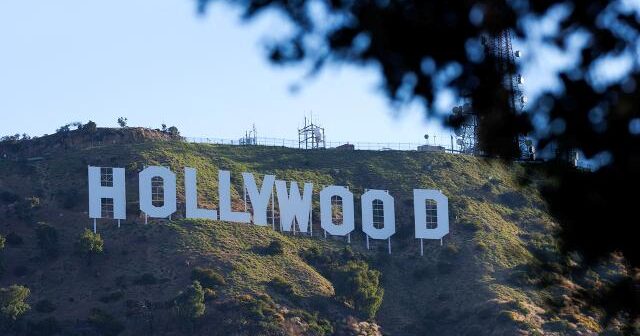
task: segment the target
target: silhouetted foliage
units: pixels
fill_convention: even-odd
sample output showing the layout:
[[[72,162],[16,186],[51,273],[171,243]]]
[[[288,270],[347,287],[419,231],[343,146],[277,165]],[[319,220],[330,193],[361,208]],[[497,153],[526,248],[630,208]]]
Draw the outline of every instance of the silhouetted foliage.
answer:
[[[87,123],[82,126],[82,131],[86,132],[91,134],[96,132],[97,130],[97,125],[96,123],[92,121],[88,121]]]
[[[213,269],[207,268],[197,267],[192,270],[191,276],[191,280],[198,281],[203,287],[208,288],[213,288],[217,286],[222,286],[227,284],[224,278],[220,273]]]
[[[266,253],[270,255],[279,255],[284,253],[284,246],[282,242],[278,240],[273,240],[266,249]]]
[[[442,118],[450,127],[458,127],[465,119],[450,117],[449,111],[438,111],[434,103],[439,95],[446,93],[469,98],[478,120],[479,147],[485,154],[506,159],[518,157],[517,138],[527,135],[536,142],[538,150],[558,159],[560,164],[547,170],[549,184],[544,193],[553,215],[561,222],[562,249],[566,252],[578,251],[584,255],[583,269],[590,267],[613,252],[620,250],[632,267],[640,267],[640,254],[635,233],[635,199],[631,197],[640,186],[640,64],[637,60],[640,43],[640,8],[634,3],[620,0],[516,1],[390,1],[230,0],[243,9],[243,18],[250,20],[269,10],[277,11],[294,24],[289,36],[277,36],[268,48],[270,60],[276,64],[293,64],[310,66],[310,74],[316,74],[326,63],[373,64],[381,72],[384,92],[395,103],[402,104],[418,99],[426,108],[428,115]],[[533,53],[546,47],[567,54],[579,55],[575,63],[558,71],[559,91],[550,86],[522,113],[510,108],[510,97],[498,69],[499,57],[487,50],[482,40],[508,31],[525,42]],[[631,313],[629,321],[634,321],[640,314],[640,293],[632,290],[623,295],[627,300],[601,299],[602,293],[592,293],[585,298],[614,316],[621,312]],[[596,158],[597,171],[583,171],[568,167],[565,161],[576,151],[580,151],[588,158]],[[620,74],[609,76],[606,65],[610,60],[628,64],[616,66]],[[640,286],[639,277],[629,277],[634,286],[621,285],[620,290]],[[555,29],[540,30],[532,25],[544,21]],[[201,13],[214,0],[198,0]]]
[[[127,127],[127,123],[128,119],[125,117],[119,117],[117,120],[118,125],[122,128],[123,128]]]

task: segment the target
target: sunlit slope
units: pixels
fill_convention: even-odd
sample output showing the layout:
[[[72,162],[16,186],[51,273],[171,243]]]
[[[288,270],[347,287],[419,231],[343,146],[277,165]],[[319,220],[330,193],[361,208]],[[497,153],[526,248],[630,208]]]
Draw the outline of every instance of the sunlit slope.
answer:
[[[437,153],[383,151],[298,150],[272,147],[203,145],[169,141],[107,145],[86,149],[62,150],[35,161],[0,161],[0,188],[25,197],[38,196],[40,204],[27,219],[7,214],[0,228],[3,237],[13,232],[22,237],[25,244],[7,247],[1,253],[5,266],[2,288],[17,282],[31,288],[31,305],[46,299],[57,308],[48,314],[32,309],[26,317],[36,320],[55,315],[64,328],[81,328],[94,307],[107,312],[125,327],[121,334],[131,335],[166,329],[178,334],[186,332],[177,326],[170,302],[190,283],[194,267],[208,267],[222,274],[226,283],[217,285],[207,303],[206,314],[188,334],[256,334],[320,334],[329,332],[347,334],[355,328],[366,328],[366,316],[335,293],[336,273],[328,274],[328,264],[335,269],[354,260],[365,261],[371,269],[379,270],[384,297],[375,319],[385,334],[402,335],[430,333],[440,335],[514,334],[519,330],[543,331],[553,317],[543,312],[551,293],[540,285],[533,272],[542,257],[547,261],[558,258],[552,233],[555,227],[537,191],[535,178],[526,186],[519,182],[526,172],[522,166],[468,156]],[[197,168],[200,206],[217,207],[217,169],[231,170],[234,208],[242,209],[241,173],[274,174],[280,179],[314,183],[314,237],[295,236],[252,225],[180,219],[180,212],[173,221],[153,220],[146,226],[137,206],[137,173],[147,165],[169,166],[178,176],[179,212],[183,211],[183,167]],[[99,221],[98,230],[105,242],[105,254],[88,263],[73,251],[76,237],[91,224],[87,214],[87,165],[126,168],[128,218],[119,229],[114,221]],[[425,241],[425,255],[420,257],[419,242],[413,238],[413,207],[412,192],[413,188],[438,189],[449,197],[451,233],[440,241]],[[356,229],[349,244],[341,237],[324,239],[319,225],[318,192],[325,185],[347,185],[356,196]],[[387,190],[395,197],[397,232],[392,239],[392,255],[387,255],[387,241],[373,241],[368,251],[360,228],[359,199],[365,188]],[[41,256],[36,237],[37,222],[47,222],[59,230],[60,254],[55,260]],[[596,327],[587,320],[574,322],[571,328],[583,330]],[[136,308],[142,302],[149,312],[142,313]],[[319,255],[329,256],[330,261],[317,262]],[[14,272],[19,265],[26,265],[26,272]],[[278,241],[278,251],[272,251],[273,241]],[[2,204],[9,214],[11,204]]]

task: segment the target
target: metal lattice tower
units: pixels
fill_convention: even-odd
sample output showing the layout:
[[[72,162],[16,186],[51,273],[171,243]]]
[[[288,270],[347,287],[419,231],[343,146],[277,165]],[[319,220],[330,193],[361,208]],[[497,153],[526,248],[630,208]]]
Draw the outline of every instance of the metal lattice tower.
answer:
[[[313,117],[309,121],[305,116],[303,128],[299,129],[298,130],[299,148],[312,149],[322,148],[326,148],[325,135],[325,129],[318,125],[313,123]]]
[[[483,37],[482,42],[485,48],[485,52],[491,54],[496,60],[496,70],[500,76],[502,76],[503,85],[509,96],[509,107],[514,114],[523,113],[527,101],[522,89],[524,83],[524,79],[522,75],[517,73],[516,58],[521,56],[520,51],[514,51],[512,44],[512,34],[510,30],[506,30],[496,35]],[[481,154],[478,147],[478,118],[476,113],[472,110],[469,98],[465,98],[466,102],[460,106],[454,107],[453,114],[459,116],[463,116],[465,121],[461,127],[456,131],[457,143],[461,152],[472,154]],[[519,140],[521,153],[530,153],[532,149],[530,140],[523,138]]]

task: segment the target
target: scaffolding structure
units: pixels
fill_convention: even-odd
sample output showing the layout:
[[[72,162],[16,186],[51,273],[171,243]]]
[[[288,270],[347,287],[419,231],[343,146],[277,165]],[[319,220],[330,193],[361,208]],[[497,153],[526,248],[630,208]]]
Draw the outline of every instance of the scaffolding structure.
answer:
[[[322,127],[314,123],[312,118],[308,120],[306,116],[304,119],[304,126],[298,130],[298,148],[311,149],[326,148],[325,133],[325,129]]]

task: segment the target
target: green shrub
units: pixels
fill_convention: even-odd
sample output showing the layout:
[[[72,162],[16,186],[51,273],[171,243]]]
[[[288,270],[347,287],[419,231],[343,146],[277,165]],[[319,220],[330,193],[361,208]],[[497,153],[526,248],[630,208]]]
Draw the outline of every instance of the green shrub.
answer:
[[[4,248],[6,239],[1,235],[0,236],[0,249],[3,249]]]
[[[282,242],[278,240],[273,240],[270,244],[266,249],[266,253],[269,255],[282,255],[284,252],[284,246]]]
[[[39,247],[43,256],[51,258],[57,257],[59,252],[58,233],[54,226],[44,223],[39,223],[36,229],[36,234]]]
[[[458,257],[460,253],[460,251],[456,244],[449,243],[451,244],[447,244],[442,252],[444,257],[451,259],[454,259]]]
[[[338,268],[332,277],[336,293],[336,295],[343,297],[353,304],[354,308],[363,315],[368,318],[374,318],[382,302],[384,294],[384,290],[380,285],[380,272],[376,270],[370,270],[368,264],[362,261],[350,261],[345,265]]]
[[[115,317],[100,309],[95,308],[90,311],[88,320],[89,324],[100,334],[106,336],[114,336],[118,335],[123,332],[125,328],[122,323],[118,321]]]
[[[47,314],[52,312],[56,310],[56,308],[54,304],[48,300],[44,299],[46,300],[41,300],[37,302],[35,306],[35,310],[40,313]]]
[[[307,323],[310,335],[316,335],[321,336],[328,335],[332,335],[334,332],[333,326],[331,324],[328,320],[319,318],[318,314],[317,312],[313,314],[303,310],[295,310],[290,312],[291,315],[300,317]]]
[[[30,305],[26,303],[26,301],[30,294],[29,288],[18,285],[13,285],[7,288],[0,288],[0,313],[4,320],[14,321],[18,319],[28,311],[31,309]]]
[[[76,251],[80,254],[85,256],[90,264],[94,256],[98,255],[103,253],[104,249],[104,243],[100,235],[88,229],[84,229],[86,230],[81,234],[76,243]]]
[[[203,287],[208,288],[212,288],[216,286],[221,286],[226,285],[226,281],[222,275],[213,269],[209,268],[196,267],[192,271],[191,276],[191,280],[199,282]]]
[[[190,322],[204,315],[205,310],[204,295],[204,291],[201,285],[198,281],[193,281],[192,285],[188,287],[177,296],[174,301],[174,310],[178,316],[186,322]]]

